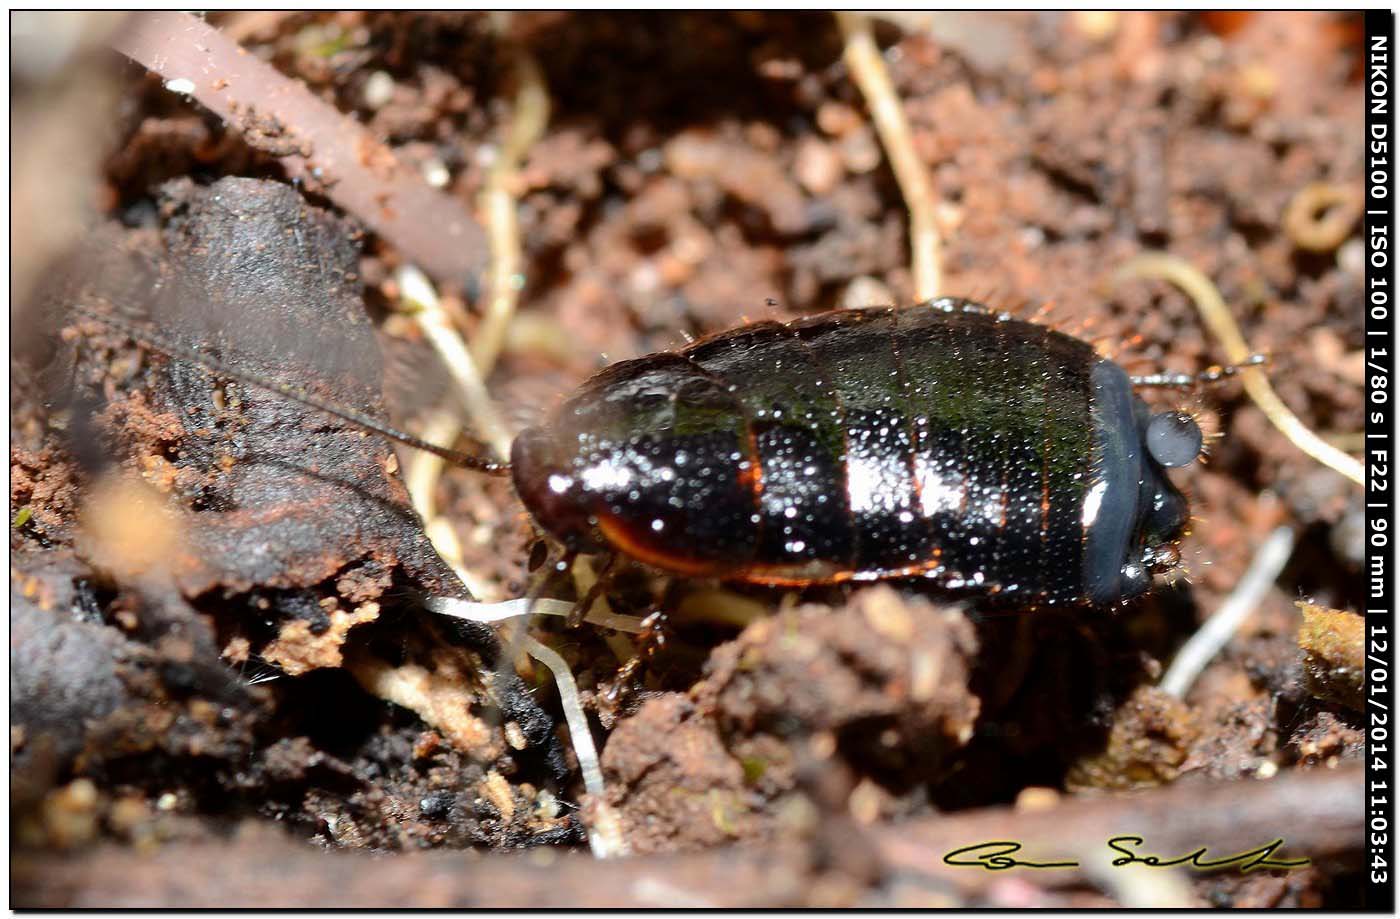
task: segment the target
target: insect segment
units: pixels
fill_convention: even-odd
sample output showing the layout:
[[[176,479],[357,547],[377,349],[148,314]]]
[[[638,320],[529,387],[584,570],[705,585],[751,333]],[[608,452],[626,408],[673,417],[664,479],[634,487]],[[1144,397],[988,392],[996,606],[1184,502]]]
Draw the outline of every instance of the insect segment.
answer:
[[[830,312],[789,323],[761,322],[699,341],[685,348],[616,364],[588,380],[546,423],[520,433],[511,454],[515,488],[539,526],[577,552],[611,549],[673,573],[771,585],[801,585],[907,577],[925,577],[942,588],[1026,604],[1114,604],[1147,591],[1153,575],[1176,567],[1189,509],[1164,469],[1191,463],[1201,452],[1201,432],[1188,414],[1150,412],[1124,371],[1076,338],[958,299],[944,299],[910,308],[876,308]]]
[[[1133,390],[1134,378],[1079,339],[956,298],[919,305],[834,311],[790,322],[759,322],[695,342],[688,347],[615,364],[586,381],[545,424],[524,430],[514,441],[510,466],[435,445],[291,387],[260,379],[133,322],[76,304],[73,311],[117,328],[137,340],[231,379],[264,388],[481,472],[512,475],[517,492],[538,525],[572,552],[612,550],[672,573],[781,587],[920,576],[947,590],[1029,606],[1079,603],[1109,606],[1146,592],[1154,575],[1176,568],[1189,508],[1164,471],[1191,463],[1201,453],[1202,431],[1185,412],[1152,413]],[[1197,378],[1165,374],[1136,380],[1142,385],[1185,386]]]

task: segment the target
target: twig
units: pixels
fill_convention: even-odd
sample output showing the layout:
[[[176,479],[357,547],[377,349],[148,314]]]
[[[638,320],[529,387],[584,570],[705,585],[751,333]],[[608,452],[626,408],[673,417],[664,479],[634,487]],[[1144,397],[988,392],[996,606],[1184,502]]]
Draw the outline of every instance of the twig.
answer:
[[[419,264],[438,278],[463,284],[486,264],[486,241],[480,225],[460,202],[428,185],[421,175],[404,164],[366,129],[312,94],[302,82],[286,77],[195,16],[181,12],[138,12],[113,36],[112,47],[165,78],[171,88],[189,94],[225,120],[253,146],[278,156],[290,176],[312,184],[396,246],[407,260]]]
[[[410,307],[420,327],[447,367],[458,387],[459,396],[473,424],[500,457],[508,459],[510,439],[470,355],[451,323],[431,282],[414,266],[401,267],[397,275],[402,300]],[[456,570],[473,595],[479,597],[487,595],[487,586],[467,572],[462,563],[462,548],[452,525],[438,513],[436,498],[437,486],[445,467],[445,461],[436,454],[420,452],[411,456],[406,465],[405,480],[412,504],[423,520],[425,531],[440,556]],[[439,408],[431,415],[422,432],[423,439],[442,444],[454,442],[461,431],[459,412],[448,408]]]
[[[508,459],[509,437],[470,357],[450,321],[431,282],[415,267],[408,265],[400,268],[397,278],[403,301],[412,309],[416,320],[458,384],[459,395],[468,414],[498,455]],[[462,548],[452,524],[437,512],[436,490],[446,464],[439,455],[417,451],[406,462],[405,483],[413,506],[423,520],[424,530],[439,555],[453,567],[475,597],[489,596],[490,587],[469,573],[462,563]],[[453,443],[461,432],[460,411],[440,406],[430,416],[421,433],[422,439],[441,444]]]
[[[497,412],[473,357],[443,309],[435,289],[425,276],[410,264],[399,269],[398,278],[403,299],[416,309],[414,316],[431,344],[438,353],[457,386],[458,393],[477,434],[503,459],[509,459],[512,435]]]
[[[452,370],[474,422],[499,456],[509,457],[510,439],[483,384],[494,366],[518,302],[523,260],[514,187],[521,158],[544,131],[549,111],[549,98],[541,70],[532,55],[522,47],[514,48],[517,89],[514,112],[505,139],[488,174],[479,202],[485,217],[491,259],[488,276],[489,303],[465,362],[461,340],[428,281],[412,271],[401,272],[401,287],[407,300],[420,309],[419,320],[433,345]],[[436,515],[435,491],[445,464],[434,456],[421,455],[411,464],[407,478],[410,494],[439,553],[460,569],[461,548],[452,527]],[[425,436],[438,442],[452,442],[461,433],[457,413],[440,409],[429,420]],[[497,23],[507,14],[492,14]],[[482,596],[482,592],[473,586],[473,595]]]
[[[600,862],[587,856],[536,849],[524,854],[489,853],[467,860],[458,852],[410,851],[390,857],[347,851],[323,851],[272,831],[236,834],[225,840],[188,842],[149,852],[125,846],[100,847],[73,854],[16,853],[11,864],[12,903],[20,908],[101,906],[260,907],[335,906],[415,908],[452,906],[660,908],[679,904],[756,908],[806,905],[817,889],[822,862],[800,841]],[[1024,857],[1060,857],[1098,847],[1119,833],[1144,836],[1148,851],[1172,857],[1206,846],[1216,856],[1251,850],[1284,836],[1280,857],[1305,856],[1325,866],[1358,867],[1364,852],[1364,771],[1354,762],[1338,768],[1288,772],[1268,781],[1182,782],[1137,794],[1072,800],[1041,812],[999,807],[872,827],[867,836],[882,865],[876,885],[850,891],[856,905],[970,904],[1010,881],[1042,886],[1080,886],[1090,879],[1084,869],[994,871],[945,865],[942,858],[953,849],[991,840],[1018,840]]]
[[[435,494],[446,463],[434,454],[416,451],[410,454],[405,464],[404,480],[412,505],[422,519],[425,533],[440,556],[456,569],[472,596],[487,600],[494,595],[495,585],[471,574],[462,565],[462,547],[451,521],[440,515]],[[420,433],[423,439],[438,443],[451,443],[461,431],[460,412],[446,408],[437,408],[424,425]]]
[[[473,338],[472,350],[482,377],[489,375],[500,352],[510,322],[515,313],[523,280],[523,257],[518,224],[516,187],[521,160],[543,133],[549,117],[550,101],[542,71],[532,53],[517,44],[512,49],[516,84],[514,111],[505,138],[489,171],[480,198],[480,209],[484,215],[491,256],[489,275],[489,301],[485,315]]]
[[[1276,580],[1292,553],[1295,535],[1290,527],[1284,526],[1276,529],[1267,539],[1233,592],[1221,607],[1181,648],[1160,683],[1160,688],[1168,694],[1182,699],[1204,668],[1228,643]]]
[[[1227,306],[1213,282],[1184,259],[1165,253],[1147,253],[1135,257],[1119,269],[1117,278],[1159,278],[1167,280],[1179,287],[1194,301],[1204,321],[1223,345],[1229,362],[1238,365],[1246,364],[1253,353],[1244,339]],[[1258,367],[1241,366],[1239,376],[1246,392],[1277,428],[1302,451],[1358,484],[1364,484],[1364,475],[1360,461],[1335,448],[1317,435],[1292,413],[1273,390],[1264,371]]]
[[[915,148],[908,122],[874,38],[870,18],[860,13],[837,11],[836,16],[845,40],[844,58],[851,75],[864,97],[910,213],[910,243],[916,297],[922,302],[939,296],[941,285],[942,240],[937,220],[936,201],[928,173]]]

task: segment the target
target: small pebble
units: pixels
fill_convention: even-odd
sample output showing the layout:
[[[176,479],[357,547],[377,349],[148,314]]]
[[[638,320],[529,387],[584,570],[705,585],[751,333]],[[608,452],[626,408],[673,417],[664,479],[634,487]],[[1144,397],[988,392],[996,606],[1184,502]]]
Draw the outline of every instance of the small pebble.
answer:
[[[1119,29],[1121,17],[1121,13],[1117,11],[1077,11],[1071,14],[1071,18],[1074,25],[1082,35],[1092,41],[1103,41],[1113,36]]]
[[[865,825],[873,825],[880,818],[882,807],[889,796],[873,782],[867,778],[862,780],[850,794],[848,800],[848,808],[853,818],[859,823]]]
[[[122,835],[131,836],[138,832],[143,825],[149,821],[150,815],[144,800],[138,797],[123,797],[114,803],[108,815],[108,820],[113,829]]]
[[[896,301],[888,286],[874,277],[863,275],[855,278],[848,284],[839,301],[841,309],[853,309],[870,306],[894,305]]]
[[[1341,245],[1337,252],[1337,264],[1339,269],[1347,274],[1359,277],[1364,273],[1365,265],[1365,250],[1364,245],[1359,237],[1353,237]]]
[[[430,159],[424,163],[422,169],[425,181],[434,188],[443,188],[447,186],[452,178],[448,169],[440,160]]]
[[[850,172],[858,174],[868,173],[880,165],[883,155],[873,131],[867,126],[862,127],[847,134],[840,142],[840,152],[845,165]]]
[[[420,812],[423,817],[430,820],[436,820],[443,819],[450,815],[456,800],[455,795],[449,791],[439,791],[428,795],[420,800]]]
[[[842,103],[834,102],[827,102],[819,107],[816,118],[818,127],[826,134],[837,137],[841,137],[860,127],[863,122],[861,115],[854,109]]]
[[[545,820],[551,820],[559,816],[562,808],[557,798],[547,790],[541,790],[538,794],[535,801],[535,808],[536,816]]]
[[[1347,567],[1354,571],[1360,571],[1365,559],[1365,517],[1364,510],[1359,503],[1349,508],[1338,523],[1329,530],[1328,536],[1330,548]]]
[[[1050,810],[1056,807],[1060,800],[1060,794],[1055,788],[1036,786],[1030,786],[1025,788],[1017,795],[1014,806],[1017,811],[1026,812],[1036,812]]]
[[[378,110],[390,102],[394,94],[395,86],[393,78],[386,71],[375,71],[366,80],[363,91],[363,100],[366,107],[373,110]]]
[[[844,170],[840,154],[828,144],[814,138],[809,137],[803,139],[799,144],[794,163],[794,173],[799,183],[813,196],[826,196],[834,190],[844,177]]]

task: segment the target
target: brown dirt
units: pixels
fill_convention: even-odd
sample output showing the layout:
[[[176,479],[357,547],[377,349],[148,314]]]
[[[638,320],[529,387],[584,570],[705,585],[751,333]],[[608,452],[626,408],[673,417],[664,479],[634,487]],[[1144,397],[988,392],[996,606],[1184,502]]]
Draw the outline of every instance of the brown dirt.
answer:
[[[12,792],[17,906],[102,905],[133,859],[152,868],[132,905],[180,905],[177,840],[196,858],[249,857],[279,822],[278,845],[373,850],[581,847],[598,803],[585,800],[550,681],[529,668],[492,689],[499,644],[490,629],[425,618],[416,596],[463,590],[426,542],[386,442],[258,389],[226,385],[89,321],[39,322],[15,347],[11,467],[11,542]],[[1120,612],[984,616],[889,587],[855,593],[737,591],[705,617],[680,615],[681,589],[646,664],[617,677],[636,645],[626,634],[544,623],[536,634],[568,659],[595,720],[612,805],[634,852],[697,859],[665,862],[709,891],[753,889],[753,905],[897,902],[900,886],[855,839],[907,821],[1038,801],[1066,807],[1132,787],[1322,771],[1359,756],[1361,735],[1334,643],[1299,645],[1299,594],[1346,617],[1359,607],[1357,490],[1292,447],[1230,383],[1190,404],[1220,437],[1207,464],[1181,471],[1197,520],[1183,550],[1192,577]],[[511,113],[513,42],[543,66],[553,108],[547,132],[528,152],[517,187],[525,263],[520,320],[488,385],[513,425],[525,424],[598,367],[752,319],[813,313],[874,289],[903,304],[912,298],[904,204],[841,56],[836,24],[823,14],[516,14],[502,39],[479,14],[220,13],[210,21],[387,142],[405,162],[447,169],[446,194],[471,207]],[[1361,263],[1355,220],[1328,250],[1287,218],[1294,197],[1319,183],[1357,184],[1362,166],[1359,18],[1337,14],[910,14],[877,32],[943,210],[945,291],[1029,312],[1048,303],[1055,326],[1105,343],[1129,369],[1200,370],[1223,359],[1184,295],[1160,282],[1112,285],[1112,269],[1145,249],[1170,249],[1214,279],[1285,402],[1314,430],[1338,435],[1361,429]],[[95,196],[108,225],[75,261],[15,246],[49,299],[92,295],[141,310],[181,343],[359,410],[412,420],[445,390],[422,348],[390,315],[401,252],[287,183],[275,153],[97,47],[83,66],[120,74]],[[1175,650],[1230,592],[1266,535],[1281,522],[1300,528],[1300,545],[1277,587],[1180,704],[1151,688]],[[454,469],[438,491],[475,578],[507,597],[523,593],[530,531],[507,485]],[[1357,905],[1356,867],[1342,858],[1301,871],[1196,877],[1193,901],[1214,906]],[[396,868],[404,903],[553,904],[549,870],[523,867],[497,895],[449,893],[442,861]],[[316,862],[295,857],[246,902],[301,906]],[[1020,887],[1025,902],[1117,904],[1121,892],[1081,877],[1065,889]],[[645,613],[658,591],[646,571],[627,570],[608,596],[616,612]],[[485,296],[476,282],[443,288],[470,341]],[[939,902],[1008,904],[1015,892],[946,887]],[[647,903],[646,896],[591,888],[568,903]],[[604,883],[571,861],[559,875],[573,885]],[[1292,831],[1285,812],[1266,838]],[[766,615],[737,626],[755,602]]]

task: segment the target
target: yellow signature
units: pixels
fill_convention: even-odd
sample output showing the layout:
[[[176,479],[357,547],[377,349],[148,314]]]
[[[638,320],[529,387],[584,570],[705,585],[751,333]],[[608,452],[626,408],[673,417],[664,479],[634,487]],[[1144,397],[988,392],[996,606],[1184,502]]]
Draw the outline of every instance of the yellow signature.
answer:
[[[1169,857],[1140,851],[1146,839],[1135,835],[1119,835],[1105,841],[1109,850],[1118,854],[1111,863],[1115,867],[1138,864],[1154,867],[1189,866],[1198,870],[1216,870],[1236,866],[1242,873],[1257,869],[1293,870],[1311,864],[1308,858],[1274,858],[1274,854],[1284,845],[1284,839],[1278,838],[1256,848],[1215,858],[1208,858],[1209,847],[1204,846],[1180,855]],[[1001,871],[1013,868],[1060,869],[1080,867],[1076,860],[1034,860],[1018,857],[1024,845],[1016,841],[994,840],[974,844],[950,851],[943,858],[944,864],[980,868],[990,871]]]

